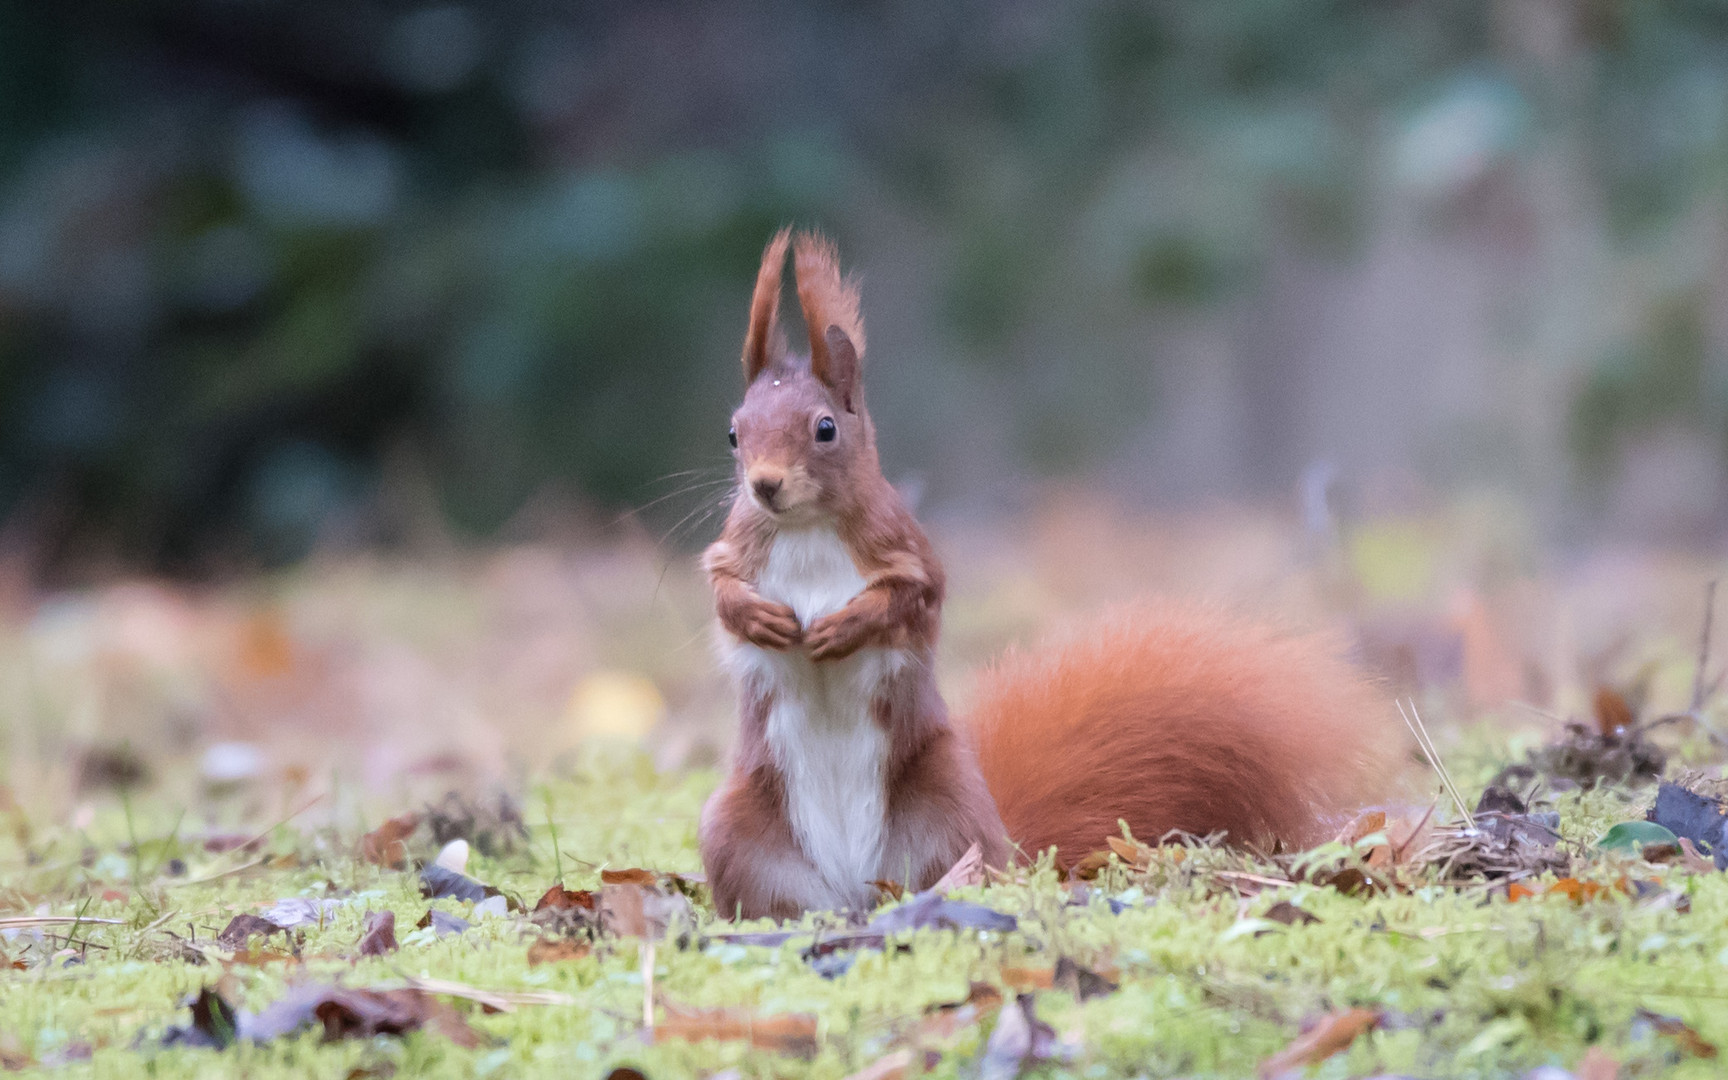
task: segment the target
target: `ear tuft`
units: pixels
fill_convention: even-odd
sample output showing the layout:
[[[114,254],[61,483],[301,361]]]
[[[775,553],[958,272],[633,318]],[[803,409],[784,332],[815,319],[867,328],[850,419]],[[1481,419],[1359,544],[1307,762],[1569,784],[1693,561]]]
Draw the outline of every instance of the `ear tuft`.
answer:
[[[779,229],[764,250],[752,298],[749,322],[742,357],[745,385],[749,386],[761,372],[786,352],[786,342],[777,320],[783,270],[790,237],[790,227]]]
[[[824,335],[825,354],[827,358],[826,376],[823,380],[839,398],[844,409],[849,412],[857,413],[856,400],[859,380],[860,363],[858,354],[846,332],[837,325],[829,325]]]
[[[849,410],[853,409],[865,346],[864,328],[859,310],[859,292],[855,281],[841,275],[837,250],[829,240],[815,232],[801,232],[794,240],[794,263],[798,295],[810,338],[812,372],[821,381],[842,396]],[[842,365],[829,346],[837,330],[850,358]],[[844,388],[839,379],[844,376]]]

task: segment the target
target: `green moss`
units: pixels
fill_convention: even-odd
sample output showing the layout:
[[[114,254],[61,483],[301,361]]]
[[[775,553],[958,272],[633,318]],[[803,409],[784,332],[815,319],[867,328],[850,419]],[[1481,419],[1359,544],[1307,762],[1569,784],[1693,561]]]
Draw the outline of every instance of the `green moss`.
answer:
[[[1707,1076],[1714,1070],[1635,1020],[1640,1007],[1682,1017],[1711,1042],[1728,1044],[1728,1016],[1715,1006],[1728,992],[1728,877],[1688,875],[1587,847],[1611,822],[1636,816],[1636,797],[1606,790],[1561,797],[1562,833],[1585,846],[1580,875],[1610,882],[1625,874],[1685,895],[1691,910],[1614,893],[1581,905],[1556,897],[1509,903],[1482,889],[1431,888],[1355,898],[1307,885],[1239,899],[1205,871],[1226,854],[1202,852],[1138,879],[1116,866],[1081,904],[1045,869],[1020,882],[967,892],[1022,919],[1016,933],[918,932],[907,950],[862,954],[844,976],[824,980],[801,959],[799,941],[771,949],[690,938],[656,948],[655,991],[680,1004],[816,1014],[821,1050],[808,1062],[737,1043],[644,1043],[639,1025],[644,992],[636,942],[604,943],[585,959],[530,967],[526,948],[536,932],[515,916],[480,920],[466,934],[439,939],[411,929],[425,909],[412,876],[355,861],[351,839],[281,828],[273,839],[274,863],[196,883],[151,872],[179,808],[135,802],[133,830],[159,842],[135,860],[123,852],[129,834],[118,806],[100,815],[81,836],[36,834],[30,854],[10,838],[0,850],[6,915],[34,910],[124,921],[76,927],[73,946],[58,951],[21,934],[0,947],[31,966],[0,975],[0,1037],[37,1060],[51,1061],[72,1042],[94,1046],[93,1058],[60,1069],[69,1076],[337,1076],[392,1064],[400,1076],[601,1076],[610,1065],[632,1063],[654,1077],[696,1076],[731,1067],[748,1076],[840,1078],[902,1043],[934,1006],[965,1000],[972,982],[1003,985],[1003,967],[1048,968],[1060,955],[1115,972],[1120,990],[1081,1004],[1059,991],[1041,991],[1037,1010],[1075,1050],[1052,1074],[1088,1077],[1246,1075],[1319,1013],[1356,1004],[1387,1010],[1386,1026],[1315,1072],[1324,1077],[1388,1072],[1462,1077],[1515,1075],[1539,1063],[1572,1064],[1594,1043],[1648,1075]],[[314,1035],[225,1051],[153,1048],[164,1030],[188,1018],[178,1001],[216,979],[246,1008],[262,1008],[296,979],[339,979],[352,986],[400,984],[405,977],[434,977],[496,991],[557,991],[575,1002],[490,1015],[456,1002],[494,1043],[468,1051],[435,1034],[327,1044]],[[501,858],[474,857],[471,873],[531,902],[553,879],[552,824],[570,887],[595,885],[601,865],[696,872],[695,816],[714,775],[663,776],[617,760],[546,788],[553,819],[533,822],[528,846]],[[283,897],[332,895],[352,898],[297,941],[303,963],[193,965],[173,957],[167,932],[206,941],[235,914]],[[350,960],[366,910],[395,910],[402,950],[386,957]],[[943,1053],[934,1076],[963,1076],[988,1036],[990,1019],[926,1044]],[[1237,920],[1258,917],[1275,899],[1289,899],[1321,921],[1257,934]],[[187,854],[191,879],[244,864],[256,856]],[[137,864],[150,880],[142,886],[102,876]],[[439,906],[472,917],[467,904],[439,900]],[[1113,914],[1106,892],[1129,904]]]

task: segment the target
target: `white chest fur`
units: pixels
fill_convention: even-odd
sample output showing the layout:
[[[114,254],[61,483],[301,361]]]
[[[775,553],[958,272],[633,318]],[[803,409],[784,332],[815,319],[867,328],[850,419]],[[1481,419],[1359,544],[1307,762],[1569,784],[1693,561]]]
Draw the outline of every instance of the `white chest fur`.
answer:
[[[872,896],[869,882],[886,876],[882,854],[886,810],[884,770],[889,739],[872,714],[872,704],[883,684],[907,659],[902,651],[866,648],[845,659],[813,663],[799,647],[781,653],[743,644],[733,651],[734,669],[743,680],[761,681],[774,698],[766,723],[767,741],[785,782],[787,815],[799,846],[841,904],[867,904]],[[760,596],[792,607],[802,627],[841,608],[866,585],[842,542],[831,529],[814,528],[780,533],[755,586]]]

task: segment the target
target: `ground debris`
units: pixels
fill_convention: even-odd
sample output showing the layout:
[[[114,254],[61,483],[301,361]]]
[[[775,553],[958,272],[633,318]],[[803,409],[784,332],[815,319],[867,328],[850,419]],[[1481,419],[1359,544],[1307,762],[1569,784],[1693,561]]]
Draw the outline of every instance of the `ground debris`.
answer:
[[[1494,879],[1565,871],[1572,863],[1569,854],[1559,846],[1558,815],[1552,812],[1532,812],[1520,797],[1506,788],[1490,785],[1479,801],[1470,822],[1458,822],[1435,826],[1425,844],[1410,854],[1411,862],[1436,868],[1441,880]]]
[[[473,1049],[486,1041],[454,1008],[419,988],[357,989],[328,984],[303,983],[291,986],[284,995],[256,1014],[237,1008],[218,990],[208,985],[186,1003],[192,1014],[191,1024],[170,1029],[161,1039],[164,1046],[180,1045],[224,1049],[238,1041],[265,1042],[284,1037],[315,1024],[322,1024],[325,1041],[386,1035],[401,1035],[424,1028],[438,1031],[456,1044]]]
[[[813,1014],[797,1013],[763,1015],[737,1008],[690,1008],[666,1002],[664,1006],[665,1019],[655,1023],[651,1032],[655,1041],[674,1039],[686,1041],[719,1040],[728,1041],[743,1040],[759,1048],[806,1058],[814,1057],[817,1050],[817,1019]]]
[[[1328,1014],[1317,1021],[1283,1049],[1262,1062],[1257,1073],[1264,1080],[1291,1075],[1298,1075],[1304,1066],[1318,1063],[1349,1048],[1357,1038],[1379,1025],[1382,1015],[1377,1009],[1351,1008]]]
[[[1648,820],[1665,828],[1676,837],[1691,842],[1699,854],[1712,858],[1717,869],[1728,868],[1728,815],[1728,808],[1717,798],[1697,792],[1679,783],[1665,782],[1660,785],[1654,805],[1647,815]]]

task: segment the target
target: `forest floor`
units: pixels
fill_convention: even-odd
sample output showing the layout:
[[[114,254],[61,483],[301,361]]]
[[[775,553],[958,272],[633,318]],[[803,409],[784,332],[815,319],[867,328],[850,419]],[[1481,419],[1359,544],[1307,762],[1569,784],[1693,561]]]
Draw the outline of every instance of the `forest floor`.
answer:
[[[1109,595],[1171,582],[1345,625],[1394,691],[1420,707],[1449,786],[1416,747],[1399,798],[1340,827],[1338,839],[1311,852],[1253,856],[1187,838],[1121,837],[1068,880],[1045,864],[1001,873],[962,866],[951,889],[781,926],[716,919],[700,877],[695,822],[725,749],[726,693],[702,650],[701,582],[644,546],[524,550],[407,569],[368,561],[314,565],[268,583],[202,594],[134,582],[85,593],[12,600],[0,645],[0,683],[11,719],[0,798],[0,1066],[80,1075],[427,1076],[763,1077],[1268,1076],[1520,1076],[1545,1065],[1579,1077],[1718,1076],[1728,1024],[1728,881],[1699,850],[1642,825],[1664,775],[1705,801],[1720,793],[1719,694],[1696,673],[1707,559],[1615,553],[1564,563],[1501,557],[1515,547],[1454,516],[1363,531],[1334,555],[1312,555],[1281,523],[1238,519],[1143,530],[1143,547],[1079,542],[1072,511],[1049,536],[977,554],[957,571],[948,632],[956,671]]]

